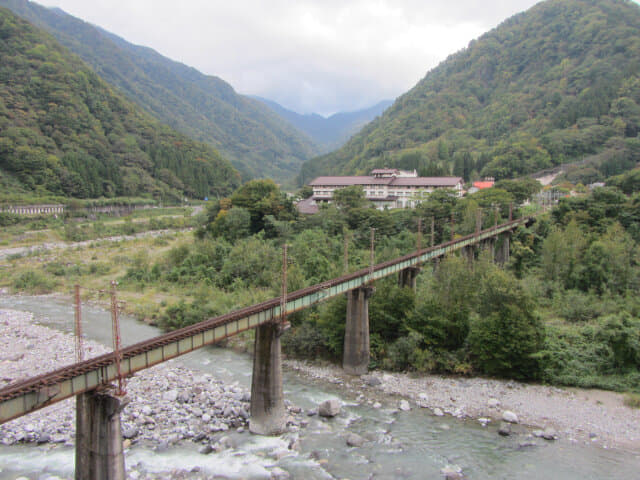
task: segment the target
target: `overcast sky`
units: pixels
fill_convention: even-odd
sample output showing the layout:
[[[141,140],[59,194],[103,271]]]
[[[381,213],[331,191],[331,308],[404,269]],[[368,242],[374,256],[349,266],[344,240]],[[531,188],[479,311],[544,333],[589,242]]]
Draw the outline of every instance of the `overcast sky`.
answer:
[[[194,67],[204,73],[219,76],[241,93],[263,96],[301,113],[315,112],[325,114],[367,107],[383,99],[392,99],[408,90],[434,66],[507,18],[534,5],[536,0],[181,0],[36,0],[40,4],[60,7],[68,13],[108,30],[135,44],[147,46],[170,58]]]

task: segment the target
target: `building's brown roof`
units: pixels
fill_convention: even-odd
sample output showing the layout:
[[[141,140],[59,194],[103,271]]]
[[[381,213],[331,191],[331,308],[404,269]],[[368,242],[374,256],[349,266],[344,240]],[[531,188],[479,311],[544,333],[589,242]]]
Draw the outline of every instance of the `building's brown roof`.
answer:
[[[327,176],[323,177],[318,177],[308,184],[311,186],[340,186],[363,185],[386,185],[395,186],[444,187],[455,187],[458,183],[462,183],[462,177],[396,177],[378,178],[371,176]]]
[[[439,187],[454,187],[460,183],[462,183],[462,177],[399,177],[394,179],[391,185],[404,186],[422,186],[426,187],[430,186]]]
[[[318,177],[308,184],[311,186],[340,186],[363,185],[387,185],[393,178],[376,178],[372,176],[326,176],[324,177]]]

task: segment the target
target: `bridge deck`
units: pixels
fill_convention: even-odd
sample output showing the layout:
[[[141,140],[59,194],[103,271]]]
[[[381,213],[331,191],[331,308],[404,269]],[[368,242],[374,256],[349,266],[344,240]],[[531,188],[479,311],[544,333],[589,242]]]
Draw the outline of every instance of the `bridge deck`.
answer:
[[[186,327],[124,348],[121,352],[121,371],[123,376],[128,376],[136,372],[219,341],[278,318],[280,314],[280,299],[279,297]],[[117,380],[116,358],[113,352],[62,368],[55,371],[12,384],[0,390],[0,424],[35,410]],[[529,222],[530,218],[526,217],[508,222],[492,228],[375,265],[371,274],[368,268],[290,293],[287,298],[286,312],[291,313],[365,285],[373,281],[396,273],[406,268],[418,265],[451,252],[499,235]]]

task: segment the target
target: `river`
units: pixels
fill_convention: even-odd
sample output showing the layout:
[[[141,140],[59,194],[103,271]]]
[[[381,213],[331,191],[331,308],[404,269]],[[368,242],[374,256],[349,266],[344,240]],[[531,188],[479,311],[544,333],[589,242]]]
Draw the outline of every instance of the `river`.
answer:
[[[339,386],[303,378],[292,372],[285,372],[284,388],[286,399],[308,410],[327,398],[339,398],[344,404],[343,414],[329,421],[309,417],[309,427],[299,430],[300,451],[276,461],[267,454],[279,446],[286,449],[286,437],[265,438],[243,433],[234,435],[237,447],[217,454],[205,455],[197,453],[198,446],[189,443],[158,452],[135,444],[127,453],[126,464],[151,472],[166,472],[176,469],[189,470],[196,465],[201,470],[193,478],[206,474],[213,478],[269,478],[269,470],[275,465],[289,472],[294,479],[417,479],[442,478],[441,469],[448,465],[459,465],[468,479],[585,479],[640,478],[640,456],[630,452],[574,443],[561,439],[555,442],[536,440],[537,446],[522,447],[523,436],[499,437],[495,427],[482,427],[477,421],[432,416],[428,409],[415,408],[407,412],[397,412],[397,398],[381,398],[383,407],[379,409],[357,402],[355,392],[349,392]],[[52,475],[70,479],[73,474],[73,448],[22,445],[0,448],[0,480],[11,479],[24,475],[31,479],[44,479]],[[209,347],[181,357],[180,362],[187,367],[209,373],[222,380],[250,387],[251,363],[249,356],[221,348]],[[50,298],[0,295],[0,307],[33,312],[40,324],[71,333],[73,327],[72,304]],[[83,306],[83,330],[89,338],[107,345],[111,343],[110,314],[101,309]],[[160,334],[157,329],[123,316],[121,320],[122,342],[126,345]],[[344,439],[349,431],[375,439],[358,448],[347,447]]]

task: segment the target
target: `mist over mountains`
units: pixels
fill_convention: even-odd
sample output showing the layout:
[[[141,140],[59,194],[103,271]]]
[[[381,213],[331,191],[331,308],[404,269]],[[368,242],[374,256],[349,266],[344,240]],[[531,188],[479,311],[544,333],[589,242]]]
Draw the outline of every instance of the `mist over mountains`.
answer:
[[[259,97],[253,97],[263,102],[279,115],[308,136],[319,146],[323,153],[331,151],[342,146],[352,135],[356,133],[365,125],[384,112],[394,102],[390,100],[384,100],[368,108],[350,112],[341,112],[325,117],[315,113],[311,114],[300,114],[288,109],[273,101]]]

